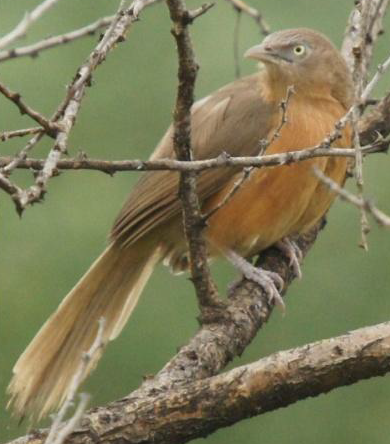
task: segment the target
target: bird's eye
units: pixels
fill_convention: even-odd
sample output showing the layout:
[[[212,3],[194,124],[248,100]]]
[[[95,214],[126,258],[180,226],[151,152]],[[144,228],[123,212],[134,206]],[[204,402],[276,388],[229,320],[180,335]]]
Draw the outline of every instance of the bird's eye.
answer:
[[[298,45],[293,48],[293,50],[294,54],[300,56],[301,56],[305,53],[305,49],[306,50],[304,45]]]

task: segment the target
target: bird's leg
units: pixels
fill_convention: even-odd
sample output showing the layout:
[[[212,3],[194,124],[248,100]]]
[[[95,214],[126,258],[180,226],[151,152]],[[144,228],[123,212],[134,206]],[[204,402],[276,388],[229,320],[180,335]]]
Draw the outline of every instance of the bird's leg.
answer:
[[[297,278],[301,280],[302,274],[300,264],[303,258],[302,252],[297,244],[293,241],[286,237],[276,243],[275,246],[285,254],[290,261],[289,265],[293,270]]]
[[[236,268],[243,274],[245,278],[259,284],[265,291],[267,295],[269,303],[274,303],[280,307],[284,313],[285,309],[285,304],[280,293],[285,283],[278,273],[259,268],[258,268],[253,265],[243,257],[231,250],[226,252],[225,253],[227,258],[235,268]]]

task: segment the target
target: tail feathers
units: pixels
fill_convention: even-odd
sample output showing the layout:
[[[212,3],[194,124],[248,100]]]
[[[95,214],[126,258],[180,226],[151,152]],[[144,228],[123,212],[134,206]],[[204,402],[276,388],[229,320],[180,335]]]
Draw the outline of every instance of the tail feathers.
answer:
[[[141,240],[129,248],[122,248],[114,244],[110,245],[95,262],[62,302],[56,311],[46,322],[14,366],[12,379],[8,388],[11,397],[9,402],[17,414],[23,416],[27,413],[39,419],[64,402],[73,376],[80,364],[82,353],[89,350],[97,334],[98,321],[101,317],[105,318],[103,337],[104,344],[118,336],[135,307],[140,295],[156,264],[162,257],[161,248],[154,246],[149,246],[147,242]],[[85,373],[84,378],[95,366],[100,356],[96,356]]]

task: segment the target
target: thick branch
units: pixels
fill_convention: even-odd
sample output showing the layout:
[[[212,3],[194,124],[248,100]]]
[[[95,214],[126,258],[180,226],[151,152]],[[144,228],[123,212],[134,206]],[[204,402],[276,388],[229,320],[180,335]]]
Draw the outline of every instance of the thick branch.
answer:
[[[81,429],[69,436],[67,442],[72,444],[125,443],[183,443],[195,438],[204,437],[216,430],[233,424],[243,419],[287,406],[299,400],[325,393],[340,386],[349,385],[363,379],[383,375],[390,371],[390,322],[350,332],[346,335],[310,344],[294,349],[277,353],[252,364],[240,367],[220,375],[187,384],[170,391],[150,393],[149,398],[131,398],[115,402],[108,407],[95,409],[84,420]],[[42,444],[48,431],[40,431],[14,441],[9,444]]]

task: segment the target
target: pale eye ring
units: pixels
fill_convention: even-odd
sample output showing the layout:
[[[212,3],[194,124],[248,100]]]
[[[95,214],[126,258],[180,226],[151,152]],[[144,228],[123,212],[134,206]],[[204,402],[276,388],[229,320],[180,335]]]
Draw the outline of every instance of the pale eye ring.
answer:
[[[293,50],[294,54],[300,56],[301,56],[305,53],[306,49],[304,45],[298,45],[293,48]]]

